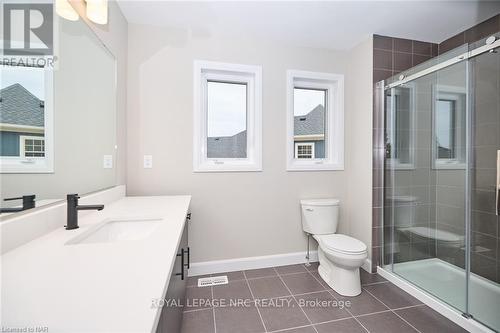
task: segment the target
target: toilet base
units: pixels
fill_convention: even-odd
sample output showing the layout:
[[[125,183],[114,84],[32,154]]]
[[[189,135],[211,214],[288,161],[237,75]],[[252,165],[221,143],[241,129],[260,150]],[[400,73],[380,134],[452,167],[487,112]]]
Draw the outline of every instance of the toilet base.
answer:
[[[344,268],[334,264],[326,258],[324,252],[320,249],[318,249],[319,259],[319,263],[318,272],[321,277],[334,291],[343,296],[356,296],[361,294],[361,285],[359,267],[355,268]]]

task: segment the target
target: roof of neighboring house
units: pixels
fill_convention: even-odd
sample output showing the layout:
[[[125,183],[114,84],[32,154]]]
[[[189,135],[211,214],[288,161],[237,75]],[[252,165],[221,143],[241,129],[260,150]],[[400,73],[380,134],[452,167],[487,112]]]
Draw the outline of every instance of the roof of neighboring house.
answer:
[[[44,125],[44,102],[35,96],[20,84],[17,83],[0,90],[0,123],[14,124],[19,125],[43,127]]]
[[[307,114],[302,116],[294,116],[294,136],[307,135],[320,135],[324,134],[325,128],[325,111],[323,105],[318,105],[311,111]]]
[[[246,158],[247,156],[246,152],[247,148],[246,140],[247,136],[246,130],[245,130],[232,136],[220,137],[208,137],[207,142],[207,158]]]
[[[247,158],[246,154],[247,142],[246,143],[247,133],[245,130],[232,136],[218,137],[207,137],[207,158]],[[324,109],[322,105],[319,105],[306,115],[294,117],[294,135],[320,135],[324,134]]]

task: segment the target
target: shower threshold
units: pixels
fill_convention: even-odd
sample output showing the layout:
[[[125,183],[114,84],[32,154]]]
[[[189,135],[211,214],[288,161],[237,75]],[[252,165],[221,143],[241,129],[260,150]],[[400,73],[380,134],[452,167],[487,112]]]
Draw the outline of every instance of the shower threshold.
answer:
[[[465,309],[465,270],[437,258],[394,264],[394,273],[387,268],[378,267],[379,274],[446,317],[471,332],[495,332],[488,327],[473,319],[466,319],[457,308]],[[500,307],[500,285],[471,273],[470,286],[469,312],[480,321],[498,329],[500,325],[500,319],[497,312]],[[438,295],[441,299],[436,298],[433,294]]]

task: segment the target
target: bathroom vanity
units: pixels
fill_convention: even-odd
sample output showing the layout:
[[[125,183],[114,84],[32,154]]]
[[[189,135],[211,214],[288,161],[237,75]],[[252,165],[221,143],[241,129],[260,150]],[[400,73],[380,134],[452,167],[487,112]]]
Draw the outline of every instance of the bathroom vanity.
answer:
[[[48,327],[49,332],[96,332],[100,331],[131,332],[180,332],[182,307],[160,307],[165,299],[174,299],[183,303],[189,262],[190,261],[187,230],[190,196],[158,196],[154,197],[123,197],[106,205],[104,210],[80,216],[79,229],[65,230],[63,220],[58,228],[11,250],[2,255],[2,327]],[[44,217],[39,222],[44,224]]]

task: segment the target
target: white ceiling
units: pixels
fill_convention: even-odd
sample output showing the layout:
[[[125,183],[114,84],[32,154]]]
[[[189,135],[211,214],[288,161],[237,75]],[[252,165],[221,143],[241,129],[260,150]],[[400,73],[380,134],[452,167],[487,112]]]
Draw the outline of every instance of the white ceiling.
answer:
[[[240,1],[228,2],[205,1],[201,2],[175,1],[140,1],[118,0],[119,6],[130,23],[151,25],[189,30],[197,34],[218,36],[232,38],[250,38],[265,39],[295,46],[337,49],[349,49],[371,34],[378,34],[434,42],[440,42],[500,12],[500,1],[367,1],[274,1],[244,2]]]

